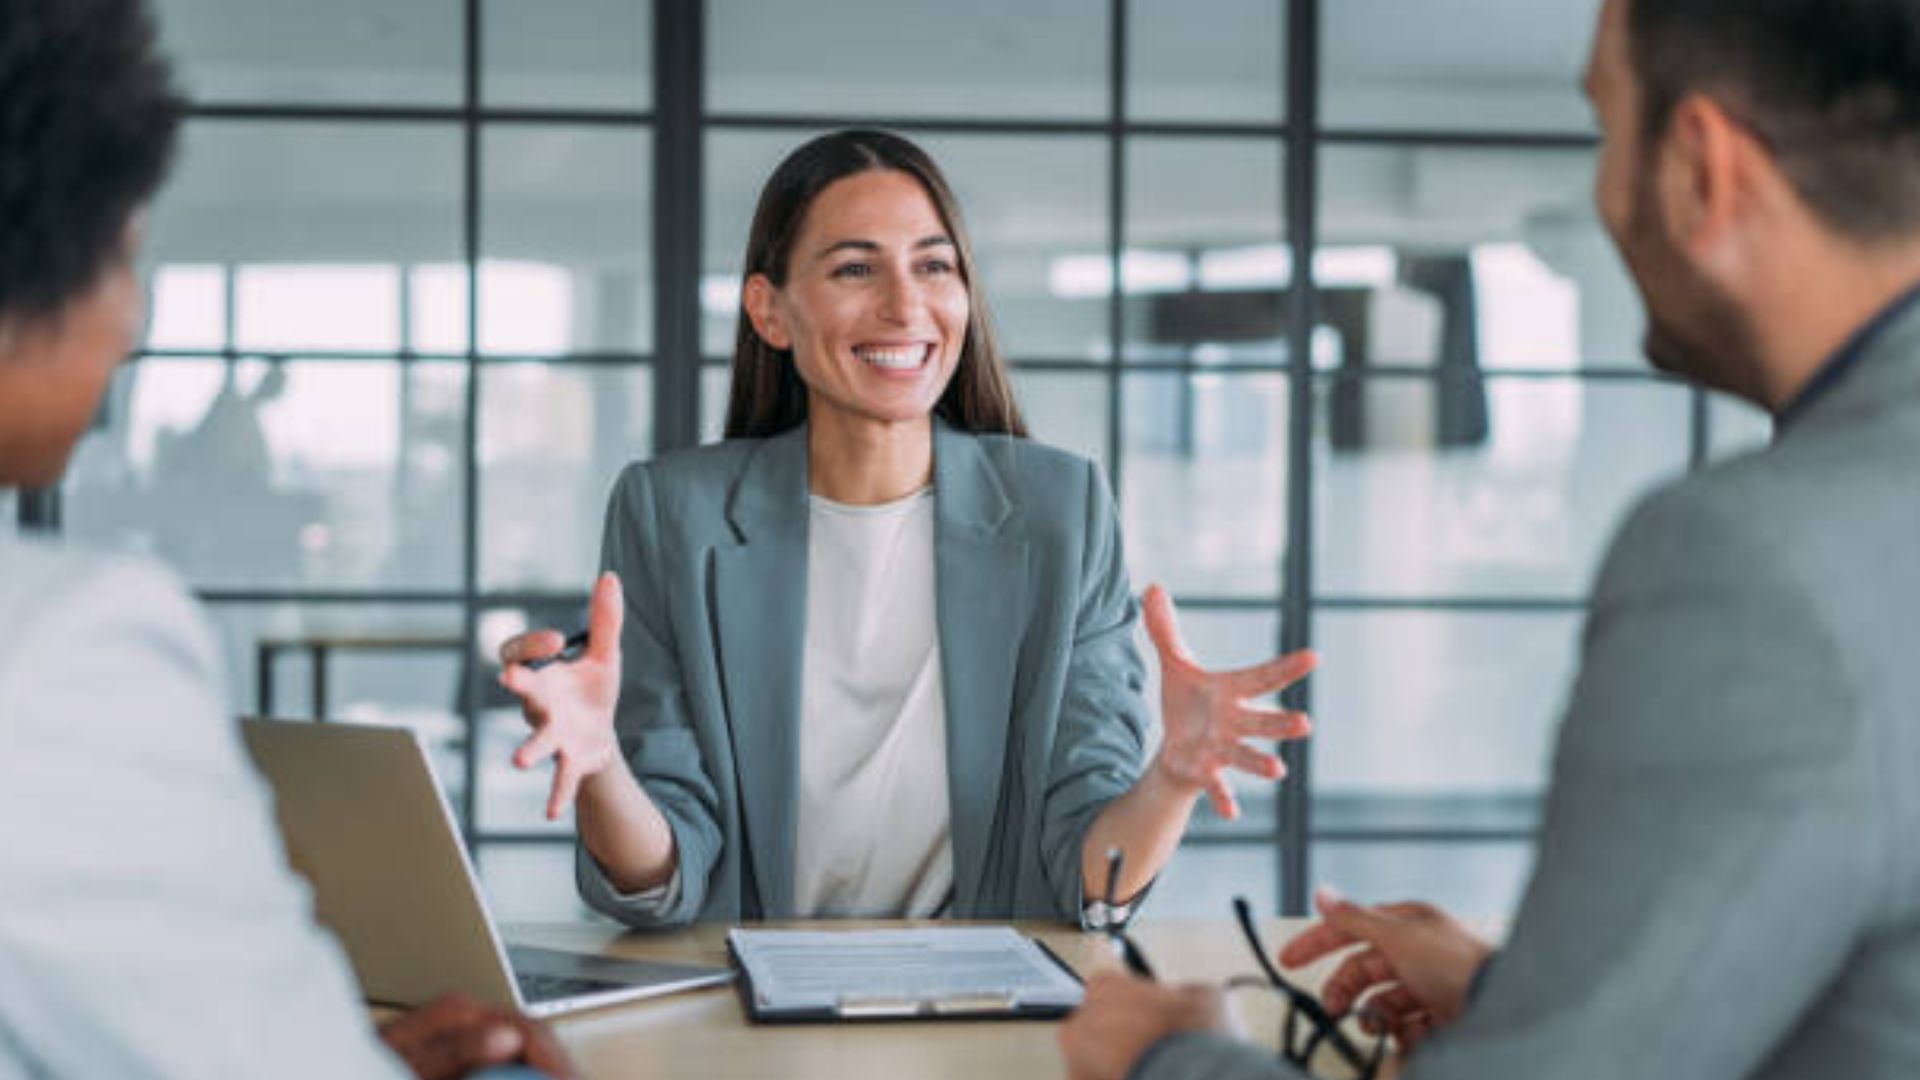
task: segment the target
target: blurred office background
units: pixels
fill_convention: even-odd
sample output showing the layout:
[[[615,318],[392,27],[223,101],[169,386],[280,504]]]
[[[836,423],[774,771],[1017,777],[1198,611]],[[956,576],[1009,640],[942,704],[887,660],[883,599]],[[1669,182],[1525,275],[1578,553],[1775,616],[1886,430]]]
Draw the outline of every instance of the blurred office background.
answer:
[[[1651,375],[1638,356],[1639,306],[1588,204],[1595,133],[1576,85],[1597,0],[811,0],[157,0],[165,37],[194,103],[177,171],[150,217],[151,326],[59,492],[0,494],[3,518],[169,558],[208,603],[224,640],[237,709],[412,725],[427,736],[503,919],[576,918],[566,824],[541,819],[546,778],[506,764],[523,725],[494,683],[496,643],[526,625],[576,625],[596,561],[604,499],[623,462],[719,435],[745,233],[757,187],[782,154],[819,130],[879,123],[921,140],[953,176],[1036,436],[1099,459],[1117,490],[1135,583],[1166,582],[1202,657],[1228,664],[1311,643],[1325,658],[1307,690],[1319,730],[1286,784],[1241,783],[1242,819],[1201,817],[1150,910],[1218,916],[1232,891],[1296,912],[1319,882],[1367,899],[1417,894],[1497,917],[1519,898],[1593,564],[1624,508],[1651,484],[1767,438],[1764,417]]]

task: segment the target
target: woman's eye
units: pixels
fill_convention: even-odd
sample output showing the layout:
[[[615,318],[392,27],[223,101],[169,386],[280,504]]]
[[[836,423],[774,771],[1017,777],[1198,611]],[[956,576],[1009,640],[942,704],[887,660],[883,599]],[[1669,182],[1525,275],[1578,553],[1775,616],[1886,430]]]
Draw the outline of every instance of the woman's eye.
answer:
[[[941,275],[953,273],[955,269],[954,264],[950,261],[942,259],[932,259],[921,264],[922,272],[931,275]]]

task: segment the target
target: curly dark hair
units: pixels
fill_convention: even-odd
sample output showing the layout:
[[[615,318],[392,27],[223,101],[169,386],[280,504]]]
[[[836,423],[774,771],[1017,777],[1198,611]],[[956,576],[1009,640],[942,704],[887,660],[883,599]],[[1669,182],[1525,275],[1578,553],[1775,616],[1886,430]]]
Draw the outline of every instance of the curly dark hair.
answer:
[[[0,0],[0,316],[33,319],[54,315],[91,288],[118,253],[130,218],[156,191],[171,161],[181,106],[167,63],[155,50],[155,28],[141,0]]]

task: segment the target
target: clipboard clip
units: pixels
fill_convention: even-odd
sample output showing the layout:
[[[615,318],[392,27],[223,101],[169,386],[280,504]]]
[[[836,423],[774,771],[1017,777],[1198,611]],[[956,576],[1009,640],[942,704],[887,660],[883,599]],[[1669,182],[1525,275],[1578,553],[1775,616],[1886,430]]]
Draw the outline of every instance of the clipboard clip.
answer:
[[[1009,1013],[1018,1009],[1018,996],[1006,991],[975,993],[934,999],[855,995],[843,996],[834,1006],[835,1016],[848,1019],[906,1017],[925,1015],[948,1016]]]

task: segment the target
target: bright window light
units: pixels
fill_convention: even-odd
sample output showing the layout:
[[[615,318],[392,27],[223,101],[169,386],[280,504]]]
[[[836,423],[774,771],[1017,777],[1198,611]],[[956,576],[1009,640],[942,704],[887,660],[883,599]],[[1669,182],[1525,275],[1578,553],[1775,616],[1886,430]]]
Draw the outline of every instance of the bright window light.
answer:
[[[1198,263],[1201,288],[1212,291],[1245,291],[1261,289],[1283,289],[1290,283],[1292,275],[1292,252],[1283,245],[1273,244],[1212,250],[1203,253]]]
[[[1391,247],[1383,246],[1322,247],[1314,254],[1314,277],[1320,286],[1334,286],[1386,288],[1395,284],[1398,270],[1396,253]]]
[[[463,266],[456,264],[427,264],[412,267],[409,272],[409,343],[413,351],[427,353],[459,353],[466,348],[468,302],[466,273]]]
[[[1125,293],[1134,295],[1185,291],[1194,285],[1194,273],[1191,260],[1182,253],[1145,250],[1132,250],[1124,253],[1122,260],[1122,280]],[[1111,285],[1111,260],[1105,255],[1067,255],[1054,258],[1049,265],[1049,289],[1053,296],[1060,298],[1088,298],[1108,295]]]
[[[738,314],[742,291],[741,281],[738,276],[729,274],[706,274],[701,278],[701,306],[704,313],[719,317],[729,317]]]
[[[1571,282],[1552,271],[1524,244],[1511,243],[1476,245],[1470,256],[1477,297],[1477,318],[1483,365],[1497,368],[1564,369],[1578,365],[1579,292]]]
[[[305,350],[395,352],[400,346],[399,273],[397,266],[375,264],[266,264],[239,267],[236,283],[237,306],[236,345],[245,351]]]
[[[171,264],[159,267],[152,276],[147,348],[162,350],[219,349],[225,345],[226,296],[224,268],[218,265]]]
[[[480,264],[480,347],[483,352],[534,355],[551,355],[568,352],[573,340],[574,305],[570,277],[563,268],[550,264],[529,261],[487,260]]]

